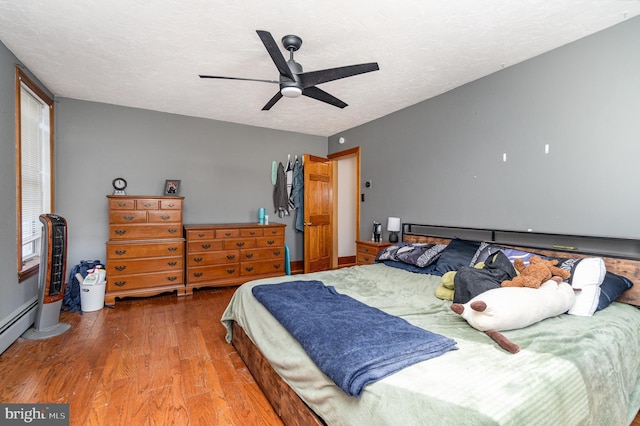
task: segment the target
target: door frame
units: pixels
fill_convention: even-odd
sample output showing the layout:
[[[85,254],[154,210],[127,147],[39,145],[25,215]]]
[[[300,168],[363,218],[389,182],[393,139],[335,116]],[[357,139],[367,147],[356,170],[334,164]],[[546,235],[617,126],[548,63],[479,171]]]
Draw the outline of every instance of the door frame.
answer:
[[[332,206],[334,220],[332,230],[333,235],[332,242],[333,246],[331,264],[332,269],[336,269],[339,265],[338,258],[338,230],[339,226],[338,219],[338,199],[339,185],[338,162],[349,158],[355,158],[355,177],[356,187],[354,188],[355,204],[355,234],[356,240],[360,240],[360,196],[361,188],[360,184],[361,164],[361,151],[359,146],[349,149],[331,154],[326,157],[331,160],[333,172],[333,194],[334,194]]]

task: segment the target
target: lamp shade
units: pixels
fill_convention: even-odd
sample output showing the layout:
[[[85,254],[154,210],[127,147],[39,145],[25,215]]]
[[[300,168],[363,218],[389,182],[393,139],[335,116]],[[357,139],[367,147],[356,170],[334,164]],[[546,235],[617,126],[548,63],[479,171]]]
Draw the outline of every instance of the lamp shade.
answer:
[[[387,231],[390,232],[399,232],[401,229],[401,223],[400,218],[396,217],[390,217],[388,218]]]

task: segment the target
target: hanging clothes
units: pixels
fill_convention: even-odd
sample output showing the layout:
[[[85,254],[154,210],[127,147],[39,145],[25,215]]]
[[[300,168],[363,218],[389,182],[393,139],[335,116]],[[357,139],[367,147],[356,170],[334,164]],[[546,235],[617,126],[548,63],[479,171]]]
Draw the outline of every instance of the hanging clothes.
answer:
[[[295,207],[296,212],[295,225],[295,231],[304,232],[304,175],[302,163],[296,159],[293,168],[293,181],[291,197],[290,199]]]
[[[292,201],[291,195],[293,184],[293,168],[294,164],[291,160],[291,156],[289,153],[287,163],[285,167],[286,181],[287,193],[288,205],[288,209],[291,210],[296,209]],[[295,158],[297,159],[297,154]]]
[[[277,169],[276,183],[274,187],[273,197],[275,214],[276,212],[280,218],[290,215],[288,208],[288,201],[286,189],[286,177],[283,164],[280,162]]]

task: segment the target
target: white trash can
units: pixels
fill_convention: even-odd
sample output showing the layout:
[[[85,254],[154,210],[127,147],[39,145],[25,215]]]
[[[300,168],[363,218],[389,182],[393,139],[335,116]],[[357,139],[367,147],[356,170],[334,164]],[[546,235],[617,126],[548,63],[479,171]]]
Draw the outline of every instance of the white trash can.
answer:
[[[104,301],[106,285],[106,281],[101,283],[89,284],[80,284],[81,307],[83,312],[88,312],[100,310],[104,307]]]

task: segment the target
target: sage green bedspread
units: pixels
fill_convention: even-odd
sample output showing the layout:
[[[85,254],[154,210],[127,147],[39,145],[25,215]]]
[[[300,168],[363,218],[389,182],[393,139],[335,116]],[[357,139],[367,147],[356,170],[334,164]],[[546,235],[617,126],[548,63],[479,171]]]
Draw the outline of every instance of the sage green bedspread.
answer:
[[[227,340],[231,342],[231,322],[236,321],[271,363],[275,370],[328,425],[599,425],[628,425],[640,408],[640,309],[616,302],[591,317],[563,315],[548,319],[523,329],[503,333],[522,348],[518,354],[506,353],[484,334],[474,329],[449,309],[450,303],[433,296],[441,277],[415,274],[380,264],[376,264],[296,276],[295,279],[317,279],[362,302],[403,318],[415,325],[457,340],[459,349],[414,365],[366,387],[360,398],[349,397],[316,367],[299,345],[251,294],[253,285],[291,281],[292,277],[281,277],[250,282],[238,288],[222,317],[222,322],[227,328]]]

